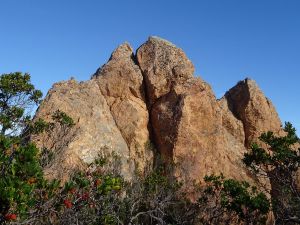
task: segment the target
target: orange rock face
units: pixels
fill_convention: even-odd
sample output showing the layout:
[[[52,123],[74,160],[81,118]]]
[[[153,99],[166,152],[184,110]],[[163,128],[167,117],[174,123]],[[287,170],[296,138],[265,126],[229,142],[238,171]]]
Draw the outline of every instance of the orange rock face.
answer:
[[[193,78],[193,67],[181,49],[178,48],[168,42],[155,38],[150,38],[137,52],[137,59],[143,73],[147,92],[150,97],[149,104],[150,122],[153,129],[153,140],[162,156],[163,160],[170,165],[174,164],[174,175],[186,184],[196,181],[201,182],[205,175],[214,173],[218,174],[222,173],[226,176],[251,181],[251,178],[247,170],[242,163],[243,154],[246,150],[243,141],[245,137],[243,130],[243,123],[234,116],[231,111],[227,110],[226,114],[215,97],[209,85],[199,78]],[[227,118],[231,118],[231,123],[236,126],[226,127],[222,124]],[[167,59],[167,61],[158,63],[158,59]],[[180,65],[178,70],[176,65]],[[240,129],[235,132],[235,128]]]
[[[272,131],[279,134],[281,131],[281,122],[275,109],[273,105],[270,100],[266,98],[256,83],[256,82],[250,79],[245,79],[244,81],[240,81],[236,86],[231,89],[224,95],[228,105],[228,109],[233,113],[233,115],[243,123],[245,135],[245,145],[248,146],[260,136],[263,132]]]
[[[113,53],[108,63],[97,71],[93,78],[97,83],[103,96],[104,96],[109,107],[113,118],[125,141],[129,150],[129,157],[134,160],[135,168],[133,169],[143,172],[148,169],[145,167],[152,166],[153,152],[145,147],[150,140],[148,128],[149,118],[147,107],[145,101],[145,95],[144,90],[143,77],[138,65],[135,64],[133,51],[129,44],[125,43],[117,48]]]
[[[64,111],[75,119],[76,127],[71,140],[45,140],[41,137],[35,137],[36,142],[41,146],[51,146],[52,142],[62,142],[57,146],[63,146],[59,151],[59,157],[46,167],[45,171],[52,171],[52,177],[60,177],[71,172],[75,168],[84,168],[85,164],[93,161],[99,154],[105,155],[115,153],[119,156],[119,164],[120,170],[129,180],[133,178],[136,171],[142,172],[153,167],[154,159],[159,154],[165,166],[172,166],[171,173],[186,183],[186,189],[191,182],[202,182],[205,175],[222,173],[228,177],[254,182],[252,176],[242,162],[243,155],[251,142],[256,140],[261,133],[270,130],[278,133],[281,129],[281,122],[273,106],[254,82],[250,78],[240,82],[226,93],[222,99],[217,100],[210,86],[198,77],[194,77],[194,66],[181,49],[167,41],[156,37],[151,37],[134,54],[132,49],[127,42],[116,49],[107,63],[97,71],[90,81],[78,83],[74,81],[58,83],[51,89],[37,112],[36,118],[44,118],[50,120],[50,113],[58,109]],[[154,143],[157,151],[153,152],[146,145],[150,142]]]

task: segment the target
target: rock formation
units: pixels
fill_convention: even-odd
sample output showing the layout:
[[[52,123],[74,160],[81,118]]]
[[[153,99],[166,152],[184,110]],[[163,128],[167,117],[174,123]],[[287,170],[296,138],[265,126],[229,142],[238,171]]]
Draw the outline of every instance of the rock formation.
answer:
[[[45,169],[45,175],[49,178],[58,178],[66,180],[71,172],[76,169],[84,169],[86,164],[91,163],[100,156],[110,156],[115,153],[121,156],[120,170],[126,179],[130,179],[134,168],[133,161],[129,155],[129,149],[110,111],[110,109],[96,82],[90,81],[78,83],[74,80],[70,80],[56,84],[52,88],[38,110],[35,118],[42,118],[47,121],[51,121],[52,114],[58,109],[65,112],[75,120],[76,124],[75,128],[72,128],[70,137],[61,138],[60,129],[57,135],[47,138],[40,136],[33,138],[40,148],[44,148],[54,150],[55,156],[54,160]]]
[[[272,131],[276,133],[281,133],[281,122],[275,109],[270,100],[265,97],[263,93],[258,86],[255,81],[247,78],[243,81],[241,81],[234,87],[227,92],[224,97],[221,101],[226,102],[228,108],[236,118],[242,122],[244,128],[245,136],[245,146],[249,146],[259,136],[264,132],[268,131]],[[233,129],[228,128],[229,132]],[[237,136],[241,136],[238,132]]]
[[[138,65],[135,64],[133,51],[129,44],[125,43],[117,48],[113,53],[108,63],[98,70],[93,77],[93,81],[96,81],[100,89],[101,93],[105,98],[110,110],[110,112],[122,136],[126,143],[129,150],[129,158],[133,160],[134,164],[134,168],[140,172],[144,172],[145,168],[152,165],[153,152],[149,149],[146,148],[146,143],[150,141],[148,128],[149,118],[147,108],[145,101],[145,94],[144,90],[143,77]]]
[[[72,134],[72,139],[51,140],[43,141],[43,137],[34,137],[39,146],[49,146],[55,141],[60,142],[59,156],[45,169],[48,174],[53,173],[50,177],[56,177],[61,178],[76,168],[84,168],[85,164],[91,162],[99,155],[116,154],[119,158],[119,165],[121,173],[129,180],[133,178],[136,171],[144,172],[153,166],[154,158],[159,158],[172,174],[187,184],[195,181],[201,183],[206,174],[217,174],[222,173],[227,177],[254,182],[252,177],[241,161],[244,153],[251,142],[256,140],[262,132],[270,130],[277,132],[281,131],[281,123],[275,109],[253,80],[247,79],[240,82],[226,93],[221,100],[216,99],[211,87],[200,78],[194,76],[194,66],[181,49],[167,41],[156,37],[151,37],[134,54],[131,47],[126,43],[116,49],[107,63],[98,70],[89,81],[77,83],[73,80],[55,84],[38,110],[36,117],[51,120],[50,113],[58,109],[65,112],[75,119],[76,125]],[[156,151],[152,152],[148,145],[149,141],[155,145]]]

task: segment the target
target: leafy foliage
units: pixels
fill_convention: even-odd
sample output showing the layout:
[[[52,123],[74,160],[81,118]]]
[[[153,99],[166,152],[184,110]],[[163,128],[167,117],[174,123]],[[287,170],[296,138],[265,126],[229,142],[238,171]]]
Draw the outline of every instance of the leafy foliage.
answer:
[[[1,164],[0,191],[0,212],[2,220],[9,214],[18,216],[20,220],[26,218],[30,209],[34,208],[46,200],[52,198],[59,186],[59,182],[55,180],[49,182],[44,179],[41,165],[39,160],[40,156],[40,152],[35,145],[29,142],[24,142],[20,136],[9,137],[2,135],[0,139],[0,160]]]
[[[1,128],[0,143],[0,224],[10,220],[23,219],[27,217],[30,210],[38,205],[46,199],[53,197],[55,190],[59,187],[59,182],[55,180],[51,182],[46,181],[43,177],[42,167],[40,163],[40,152],[33,143],[30,143],[27,138],[29,134],[37,134],[46,130],[49,132],[53,124],[40,120],[32,122],[30,116],[25,113],[30,113],[29,108],[35,104],[39,103],[42,96],[42,93],[34,88],[30,81],[30,74],[22,74],[18,73],[3,74],[0,78],[0,124]],[[65,113],[59,112],[54,115],[54,123],[62,123],[67,126],[73,125],[73,122]]]
[[[1,134],[3,135],[7,132],[13,133],[14,132],[20,131],[20,128],[23,127],[30,118],[30,116],[26,114],[26,111],[35,104],[37,104],[40,102],[42,95],[41,91],[35,89],[35,87],[31,84],[30,79],[30,75],[26,73],[15,72],[15,73],[6,74],[2,74],[0,78],[0,118]]]
[[[253,144],[249,153],[246,153],[243,161],[247,166],[251,168],[254,173],[261,176],[267,176],[271,182],[271,188],[270,193],[272,197],[273,209],[277,220],[277,224],[296,223],[300,223],[300,196],[299,189],[297,189],[296,178],[296,173],[300,168],[300,149],[296,146],[299,145],[299,138],[297,137],[295,128],[290,123],[286,123],[284,131],[286,132],[286,136],[275,136],[273,132],[268,132],[261,135],[260,140],[268,147],[264,148],[255,143]]]
[[[223,223],[228,224],[238,224],[242,223],[247,224],[265,224],[267,219],[267,215],[270,209],[270,204],[268,199],[265,194],[257,191],[256,187],[252,187],[246,182],[240,182],[233,179],[225,179],[223,175],[218,176],[213,175],[205,177],[205,182],[208,184],[199,200],[200,203],[208,205],[208,208],[202,208],[202,221],[206,224],[219,224]]]

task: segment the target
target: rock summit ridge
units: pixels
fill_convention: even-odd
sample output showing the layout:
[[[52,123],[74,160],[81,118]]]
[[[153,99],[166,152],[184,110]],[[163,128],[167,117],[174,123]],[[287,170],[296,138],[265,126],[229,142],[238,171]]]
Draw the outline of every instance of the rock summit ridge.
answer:
[[[90,162],[100,155],[115,155],[118,159],[118,167],[122,175],[128,180],[133,179],[137,170],[142,173],[150,170],[157,165],[155,158],[161,157],[163,165],[172,165],[171,174],[186,183],[197,181],[201,183],[205,175],[222,173],[226,176],[241,180],[247,180],[254,183],[253,178],[243,164],[241,160],[250,143],[256,140],[262,132],[270,130],[277,132],[281,132],[281,122],[275,109],[271,102],[267,99],[254,81],[250,79],[245,79],[229,90],[222,99],[217,100],[210,86],[200,78],[194,76],[194,66],[182,49],[163,39],[156,37],[151,37],[139,47],[135,53],[128,43],[121,44],[112,54],[107,63],[96,71],[91,80],[78,83],[74,80],[62,82],[55,84],[48,94],[36,113],[36,118],[51,120],[51,113],[58,109],[64,111],[77,121],[71,138],[56,139],[39,136],[34,138],[39,147],[57,146],[57,157],[45,169],[49,178],[59,178],[66,179],[74,168],[84,169],[86,163]],[[149,146],[154,143],[155,151]]]

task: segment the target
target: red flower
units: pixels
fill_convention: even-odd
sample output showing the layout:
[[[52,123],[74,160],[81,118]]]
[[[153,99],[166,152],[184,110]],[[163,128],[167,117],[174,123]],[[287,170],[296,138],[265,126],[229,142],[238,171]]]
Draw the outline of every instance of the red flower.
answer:
[[[72,208],[72,204],[73,206],[72,202],[66,199],[67,200],[63,200],[65,201],[63,202],[65,206],[65,207],[69,209],[70,208]]]
[[[15,214],[7,214],[6,216],[5,214],[5,219],[9,221],[14,220],[15,220],[17,219],[17,215]]]

